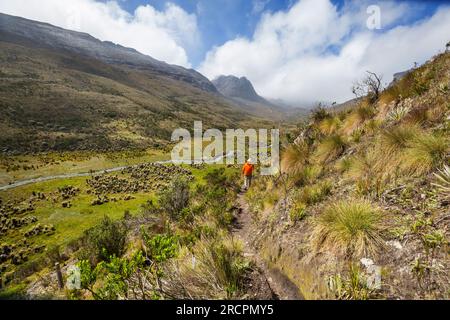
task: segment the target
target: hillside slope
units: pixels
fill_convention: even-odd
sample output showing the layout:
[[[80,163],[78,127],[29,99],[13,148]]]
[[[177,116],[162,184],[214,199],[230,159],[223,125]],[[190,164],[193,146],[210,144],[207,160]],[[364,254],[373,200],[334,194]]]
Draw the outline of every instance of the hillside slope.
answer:
[[[172,130],[177,127],[192,128],[194,120],[203,120],[205,127],[224,128],[249,125],[255,118],[226,101],[206,78],[194,71],[163,63],[130,49],[97,40],[88,35],[57,28],[46,24],[0,14],[0,128],[3,134],[0,140],[0,151],[10,153],[55,150],[114,150],[137,147],[162,146],[168,141]]]
[[[374,103],[367,98],[361,100],[351,108],[330,113],[326,110],[318,110],[312,114],[309,122],[304,124],[295,142],[284,146],[282,161],[283,174],[276,178],[261,178],[246,197],[255,218],[252,234],[253,244],[269,264],[281,272],[297,285],[303,296],[308,299],[326,298],[337,299],[448,299],[450,290],[448,247],[450,236],[450,52],[435,57],[426,64],[410,73],[385,90]]]

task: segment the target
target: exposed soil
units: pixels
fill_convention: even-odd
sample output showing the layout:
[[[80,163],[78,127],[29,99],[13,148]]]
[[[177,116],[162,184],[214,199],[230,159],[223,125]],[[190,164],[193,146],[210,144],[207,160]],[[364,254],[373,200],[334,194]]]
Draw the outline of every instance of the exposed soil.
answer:
[[[259,279],[252,279],[261,290],[266,293],[268,288],[272,294],[272,297],[264,297],[267,298],[286,300],[302,300],[304,299],[296,285],[285,275],[278,268],[271,268],[258,253],[252,244],[251,235],[256,232],[251,213],[243,193],[240,193],[237,200],[238,214],[234,229],[232,231],[234,236],[241,240],[244,245],[244,255],[253,261],[256,266]],[[255,294],[257,298],[261,298],[260,296]],[[253,273],[252,278],[256,277]],[[255,291],[255,288],[249,291]]]

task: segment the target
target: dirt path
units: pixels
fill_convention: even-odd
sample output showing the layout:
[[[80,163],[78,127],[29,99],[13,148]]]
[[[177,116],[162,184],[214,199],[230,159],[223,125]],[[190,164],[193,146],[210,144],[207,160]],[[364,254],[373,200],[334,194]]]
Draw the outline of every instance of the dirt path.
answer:
[[[293,283],[278,269],[269,267],[256,250],[251,243],[250,236],[255,230],[251,214],[243,193],[239,193],[237,201],[237,205],[239,212],[233,234],[244,243],[244,255],[254,261],[262,276],[265,280],[273,293],[275,299],[286,300],[303,300],[303,299],[296,285]]]

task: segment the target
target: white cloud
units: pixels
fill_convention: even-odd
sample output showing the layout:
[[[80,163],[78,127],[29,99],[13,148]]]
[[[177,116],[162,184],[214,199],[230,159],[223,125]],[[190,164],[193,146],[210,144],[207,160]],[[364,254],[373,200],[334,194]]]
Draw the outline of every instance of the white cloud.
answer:
[[[130,14],[120,7],[119,3],[115,1],[101,2],[93,0],[73,0],[69,1],[53,0],[0,0],[0,12],[45,22],[65,28],[85,32],[101,40],[108,40],[125,46],[134,48],[157,59],[171,63],[190,67],[186,49],[195,47],[199,40],[199,32],[195,14],[189,14],[175,4],[168,3],[162,12],[149,5],[138,7],[134,14]]]
[[[363,75],[367,69],[384,75],[385,81],[389,82],[393,74],[411,67],[414,61],[423,62],[442,49],[448,40],[448,30],[450,30],[450,7],[442,7],[433,17],[409,26],[391,27],[405,20],[412,13],[410,4],[396,5],[389,2],[380,2],[383,31],[371,31],[366,28],[367,15],[366,10],[369,3],[352,3],[339,10],[328,0],[301,0],[286,11],[264,14],[251,39],[237,38],[211,50],[199,70],[211,79],[222,74],[233,74],[237,76],[247,76],[254,84],[259,93],[267,97],[284,99],[292,103],[302,103],[309,104],[318,101],[335,101],[342,102],[353,97],[350,88],[355,80]]]

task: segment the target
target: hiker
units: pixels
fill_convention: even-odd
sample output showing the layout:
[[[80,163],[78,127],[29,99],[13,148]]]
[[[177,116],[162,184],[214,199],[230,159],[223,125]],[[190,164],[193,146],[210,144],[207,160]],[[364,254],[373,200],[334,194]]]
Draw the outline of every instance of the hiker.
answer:
[[[242,169],[242,173],[244,176],[244,189],[247,190],[250,188],[252,181],[252,179],[254,167],[252,159],[248,159],[248,160],[244,165]]]

